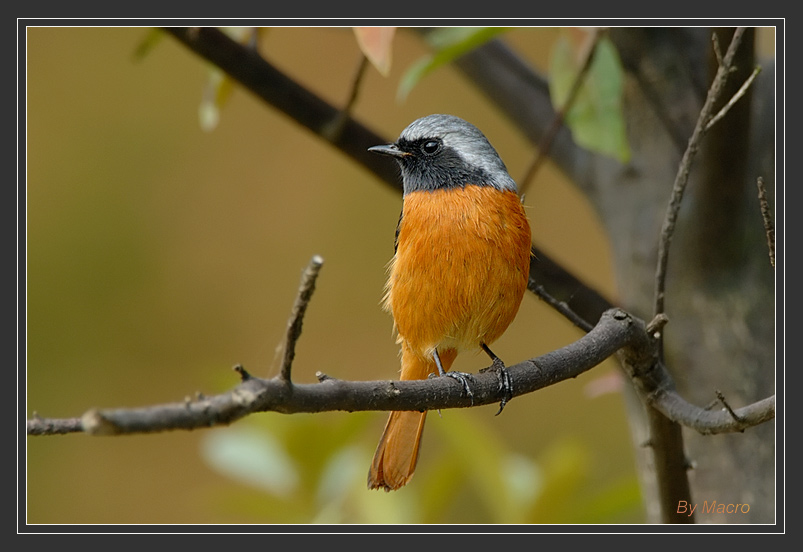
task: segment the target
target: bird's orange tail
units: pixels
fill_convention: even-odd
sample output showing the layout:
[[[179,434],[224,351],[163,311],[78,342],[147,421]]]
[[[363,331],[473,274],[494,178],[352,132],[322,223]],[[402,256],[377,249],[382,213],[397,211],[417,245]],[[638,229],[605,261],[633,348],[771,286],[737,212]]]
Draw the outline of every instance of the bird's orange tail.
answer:
[[[392,411],[376,451],[368,476],[368,488],[373,489],[383,488],[387,491],[397,489],[408,483],[412,476],[416,466],[421,438],[427,413],[411,411]]]
[[[407,484],[413,476],[418,457],[421,439],[427,412],[407,411],[393,411],[390,415],[379,443],[368,476],[368,488],[375,489],[395,490]],[[401,380],[426,379],[430,373],[438,373],[434,359],[424,358],[410,351],[406,344],[402,343],[402,361]],[[439,356],[444,371],[449,370],[456,356],[456,350],[439,351]]]

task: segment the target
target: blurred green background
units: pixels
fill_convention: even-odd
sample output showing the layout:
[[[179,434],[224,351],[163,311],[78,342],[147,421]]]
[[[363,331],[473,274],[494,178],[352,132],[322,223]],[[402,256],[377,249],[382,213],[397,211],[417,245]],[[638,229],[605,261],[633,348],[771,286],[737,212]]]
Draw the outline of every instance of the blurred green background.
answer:
[[[399,363],[390,316],[378,307],[402,199],[396,192],[283,115],[240,89],[235,89],[214,131],[201,130],[198,110],[211,68],[168,35],[141,60],[133,54],[150,31],[146,28],[28,28],[27,33],[27,313],[27,412],[45,417],[75,417],[93,407],[136,407],[224,392],[239,382],[231,366],[241,362],[254,376],[276,375],[277,355],[303,268],[315,253],[326,259],[298,346],[293,374],[297,382],[314,382],[317,370],[342,379],[396,379]],[[626,417],[616,385],[616,367],[610,362],[578,378],[512,401],[498,418],[494,406],[431,413],[416,476],[410,485],[397,493],[368,492],[364,479],[387,413],[259,414],[225,428],[124,437],[27,437],[27,522],[36,524],[183,523],[576,523],[643,522]],[[396,33],[390,76],[368,69],[353,116],[392,140],[413,119],[438,111],[459,115],[483,129],[518,180],[535,154],[528,142],[450,66],[426,76],[402,104],[395,97],[404,70],[429,51],[417,35],[403,28]],[[527,193],[526,204],[536,244],[587,282],[615,300],[608,245],[596,217],[577,191],[547,164]],[[350,28],[275,28],[264,31],[259,48],[267,59],[335,105],[345,102],[361,55]],[[528,293],[517,318],[493,349],[510,365],[577,340],[580,332]],[[560,29],[520,28],[502,37],[544,72]],[[488,364],[485,356],[459,356],[454,368],[473,372]]]

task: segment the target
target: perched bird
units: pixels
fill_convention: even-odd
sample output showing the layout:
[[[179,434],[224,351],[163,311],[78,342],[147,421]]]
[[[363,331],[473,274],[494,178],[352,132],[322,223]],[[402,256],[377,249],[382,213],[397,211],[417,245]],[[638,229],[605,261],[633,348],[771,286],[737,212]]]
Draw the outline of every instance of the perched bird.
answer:
[[[514,180],[509,176],[505,164],[480,130],[462,119],[452,115],[436,114],[417,119],[404,129],[395,144],[372,146],[369,151],[393,157],[400,165],[403,182],[403,207],[396,231],[395,255],[391,262],[383,305],[392,314],[401,350],[401,380],[426,379],[432,373],[456,378],[470,395],[469,374],[448,371],[459,352],[484,350],[490,357],[509,398],[510,383],[502,362],[488,346],[501,336],[517,314],[528,280],[532,235]],[[398,489],[411,481],[416,465],[427,411],[392,411],[382,435],[368,474],[368,488]]]

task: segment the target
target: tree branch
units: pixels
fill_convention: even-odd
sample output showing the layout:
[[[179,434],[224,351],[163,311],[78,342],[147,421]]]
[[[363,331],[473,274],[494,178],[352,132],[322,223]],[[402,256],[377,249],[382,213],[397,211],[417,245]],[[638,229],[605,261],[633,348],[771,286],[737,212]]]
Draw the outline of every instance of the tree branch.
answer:
[[[334,146],[379,177],[382,181],[400,191],[401,185],[395,167],[367,151],[369,147],[382,143],[388,143],[386,139],[347,116],[343,119],[341,111],[288,77],[260,56],[259,52],[238,43],[216,28],[208,27],[168,27],[163,29],[201,57],[216,65],[246,89]],[[339,132],[331,132],[336,127]]]
[[[472,383],[473,399],[465,395],[461,385],[449,378],[403,381],[344,381],[318,373],[319,384],[292,384],[280,376],[270,379],[255,378],[237,366],[243,381],[229,392],[208,397],[201,395],[181,402],[130,409],[90,409],[81,418],[61,419],[46,419],[36,416],[26,422],[28,435],[46,435],[83,432],[94,435],[114,435],[197,429],[230,424],[250,414],[271,411],[285,413],[340,411],[432,410],[486,405],[502,400],[496,373],[491,370],[478,372]],[[619,309],[612,309],[605,312],[593,329],[575,342],[555,351],[508,367],[515,398],[578,376],[599,364],[618,350],[622,351],[635,383],[652,405],[672,419],[689,420],[707,433],[739,431],[772,418],[774,414],[774,398],[735,411],[741,421],[688,404],[671,391],[673,386],[667,372],[654,362],[657,357],[655,340],[646,333],[644,322]]]
[[[708,407],[703,408],[689,403],[676,390],[673,380],[657,352],[657,342],[650,343],[651,332],[646,326],[644,333],[635,334],[648,341],[633,343],[619,353],[620,359],[644,403],[652,407],[674,423],[687,427],[705,435],[744,431],[746,428],[761,424],[774,418],[775,414],[775,396],[768,397],[741,408],[733,409],[723,401],[717,391],[717,397],[723,406],[719,411]],[[637,319],[633,319],[637,325],[643,323]]]
[[[44,419],[39,416],[37,412],[34,412],[32,418],[27,421],[27,435],[55,435],[82,432],[83,428],[81,418],[51,419]]]
[[[320,412],[324,411],[427,410],[467,407],[472,406],[472,398],[464,395],[462,386],[450,378],[433,378],[426,380],[396,381],[344,381],[318,373],[318,384],[289,384],[280,377],[269,379],[247,377],[231,391],[218,395],[162,405],[132,409],[90,410],[82,416],[79,428],[72,422],[72,431],[82,431],[96,435],[144,433],[181,429],[187,430],[229,424],[249,414],[270,411],[285,413]],[[605,313],[597,326],[577,341],[557,351],[507,367],[513,386],[513,396],[520,396],[579,375],[597,365],[633,339],[638,327],[625,312],[615,309]],[[476,373],[472,386],[474,407],[494,403],[502,400],[495,371]],[[46,435],[48,427],[65,426],[53,420],[35,418],[28,421],[28,435]]]

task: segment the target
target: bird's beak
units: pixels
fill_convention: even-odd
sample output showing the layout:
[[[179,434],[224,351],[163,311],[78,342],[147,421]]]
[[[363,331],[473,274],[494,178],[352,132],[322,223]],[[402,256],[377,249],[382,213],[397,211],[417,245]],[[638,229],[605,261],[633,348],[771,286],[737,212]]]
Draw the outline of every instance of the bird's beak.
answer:
[[[390,144],[386,145],[379,145],[368,148],[367,151],[384,155],[394,156],[392,157],[400,158],[408,156],[410,154],[400,150],[396,144]]]

